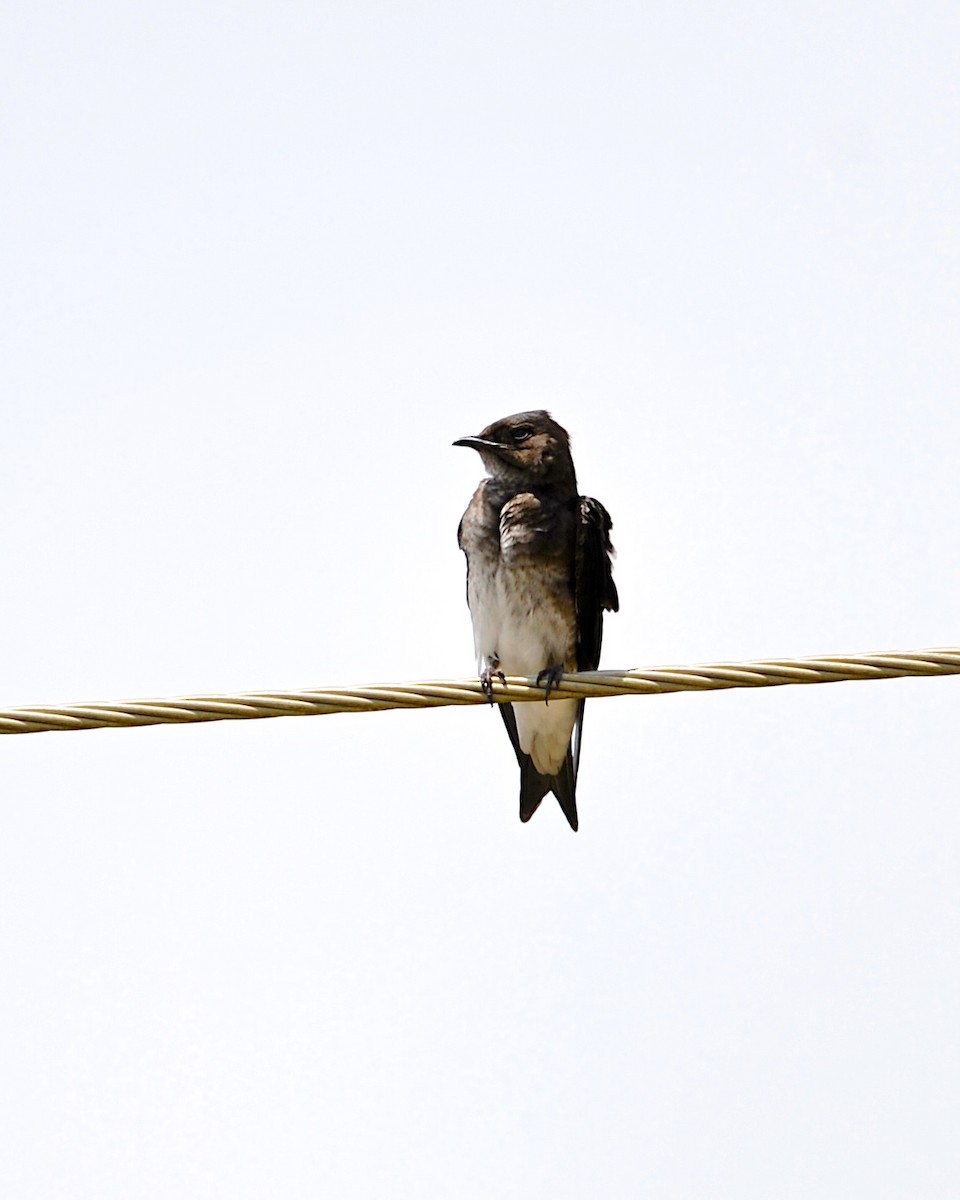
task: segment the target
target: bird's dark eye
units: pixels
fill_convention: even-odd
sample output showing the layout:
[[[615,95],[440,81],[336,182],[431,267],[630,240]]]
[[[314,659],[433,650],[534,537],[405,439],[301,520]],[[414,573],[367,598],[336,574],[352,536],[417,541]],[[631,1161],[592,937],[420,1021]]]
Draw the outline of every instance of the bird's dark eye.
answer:
[[[534,432],[532,428],[526,426],[522,426],[514,430],[512,435],[515,443],[521,443],[526,441],[532,436]]]

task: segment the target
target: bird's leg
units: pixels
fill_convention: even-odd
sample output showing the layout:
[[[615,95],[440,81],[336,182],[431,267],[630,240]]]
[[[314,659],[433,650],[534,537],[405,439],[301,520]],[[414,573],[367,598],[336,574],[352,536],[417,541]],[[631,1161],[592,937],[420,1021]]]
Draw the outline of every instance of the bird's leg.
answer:
[[[545,685],[546,693],[545,700],[545,704],[549,704],[549,697],[553,688],[559,686],[564,673],[564,667],[562,663],[558,663],[548,667],[539,672],[536,682],[538,686]]]
[[[482,689],[490,704],[494,704],[493,687],[493,679],[498,678],[505,685],[505,674],[499,668],[499,659],[495,656],[486,656],[485,666],[479,677]]]

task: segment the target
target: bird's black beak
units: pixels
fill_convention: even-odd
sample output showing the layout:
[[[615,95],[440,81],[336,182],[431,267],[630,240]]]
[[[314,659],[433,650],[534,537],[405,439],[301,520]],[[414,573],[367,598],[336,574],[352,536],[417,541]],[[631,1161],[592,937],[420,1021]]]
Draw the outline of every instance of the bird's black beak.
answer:
[[[485,449],[496,450],[502,448],[499,443],[486,440],[476,436],[472,436],[457,440],[451,445],[472,448],[478,450]]]

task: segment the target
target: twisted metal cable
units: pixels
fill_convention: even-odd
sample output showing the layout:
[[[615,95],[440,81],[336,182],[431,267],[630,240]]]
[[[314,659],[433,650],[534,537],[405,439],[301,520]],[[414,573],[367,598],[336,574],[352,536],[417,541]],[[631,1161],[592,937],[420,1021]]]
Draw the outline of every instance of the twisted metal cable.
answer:
[[[290,716],[303,716],[486,703],[487,699],[478,680],[462,680],[226,695],[206,695],[180,698],[87,703],[62,706],[41,705],[0,710],[0,734],[7,734]],[[960,674],[960,648],[954,647],[899,653],[785,659],[566,674],[550,697],[575,699],[634,694],[648,695],[684,691],[707,691],[737,688]],[[494,699],[499,702],[543,701],[545,691],[531,679],[508,677],[505,684],[494,683]]]

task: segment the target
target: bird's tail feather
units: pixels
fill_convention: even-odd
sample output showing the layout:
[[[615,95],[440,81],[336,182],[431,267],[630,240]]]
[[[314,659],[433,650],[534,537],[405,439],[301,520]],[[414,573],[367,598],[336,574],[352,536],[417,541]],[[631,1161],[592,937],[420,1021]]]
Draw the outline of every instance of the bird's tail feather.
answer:
[[[553,791],[569,824],[575,832],[578,828],[578,817],[576,805],[576,761],[578,746],[570,748],[559,772],[553,776],[538,772],[530,756],[521,749],[515,715],[511,704],[501,704],[499,707],[519,764],[521,773],[520,796],[520,820],[528,822],[546,794]]]
[[[573,771],[572,755],[568,752],[561,771],[555,775],[544,775],[537,771],[529,757],[521,767],[520,808],[520,819],[525,822],[530,819],[548,792],[554,793],[569,824],[575,832],[578,828],[578,817],[576,805],[575,782]]]

